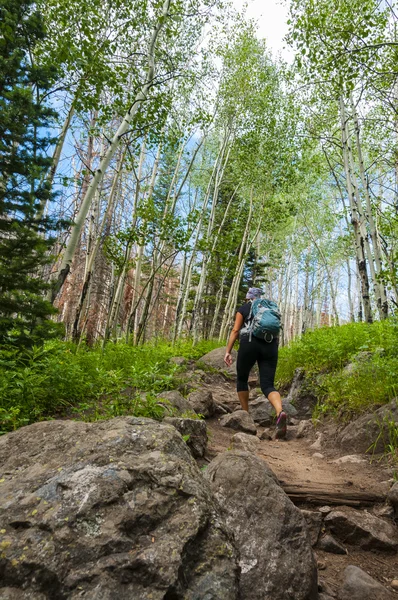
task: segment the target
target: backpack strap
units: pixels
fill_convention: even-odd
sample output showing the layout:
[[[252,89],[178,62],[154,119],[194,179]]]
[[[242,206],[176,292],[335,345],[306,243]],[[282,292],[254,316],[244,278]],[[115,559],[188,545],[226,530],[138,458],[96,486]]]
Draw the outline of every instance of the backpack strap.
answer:
[[[252,314],[253,306],[253,301],[251,301],[251,305],[249,314],[248,319],[249,340],[250,343],[252,340],[253,322]],[[251,319],[251,324],[250,322]]]

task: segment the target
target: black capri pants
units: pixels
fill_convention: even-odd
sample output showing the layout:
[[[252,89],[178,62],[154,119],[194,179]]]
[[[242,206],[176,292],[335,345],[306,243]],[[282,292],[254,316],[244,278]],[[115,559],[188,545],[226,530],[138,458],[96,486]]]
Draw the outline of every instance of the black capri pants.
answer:
[[[276,391],[274,385],[274,381],[278,358],[278,339],[275,338],[269,343],[253,336],[249,342],[249,336],[242,336],[239,347],[237,361],[237,391],[248,391],[248,380],[250,372],[256,361],[259,368],[261,390],[266,398],[271,392]]]

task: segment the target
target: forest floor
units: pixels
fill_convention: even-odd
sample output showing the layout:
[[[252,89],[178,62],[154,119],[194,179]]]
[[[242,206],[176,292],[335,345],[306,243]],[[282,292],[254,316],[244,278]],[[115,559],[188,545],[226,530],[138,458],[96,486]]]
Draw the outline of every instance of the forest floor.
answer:
[[[286,440],[261,440],[256,454],[265,460],[279,479],[282,487],[309,490],[308,496],[294,503],[300,508],[317,511],[322,505],[343,506],[345,493],[349,497],[372,495],[385,496],[391,485],[392,469],[383,461],[367,455],[362,455],[363,462],[356,464],[349,463],[337,464],[333,461],[345,455],[332,442],[336,429],[335,425],[326,423],[318,429],[323,433],[323,443],[320,451],[310,447],[315,440],[315,435],[298,439],[295,436],[295,426],[289,427]],[[389,586],[392,580],[398,579],[397,555],[379,551],[366,551],[358,547],[345,544],[348,554],[342,555],[328,553],[315,548],[318,564],[320,581],[325,582],[334,592],[338,589],[344,569],[349,565],[357,565],[385,586]],[[218,454],[231,448],[231,438],[237,432],[220,425],[218,417],[207,419],[209,441],[206,459],[210,460]],[[212,391],[214,400],[218,403],[228,404],[232,411],[240,407],[233,382],[222,381],[216,376],[214,383],[207,383],[202,386]],[[342,498],[342,502],[323,500],[311,495],[311,490],[324,492],[332,498],[335,495]],[[383,504],[377,501],[366,506],[354,507],[372,512]],[[265,428],[258,427],[257,436],[261,435]],[[323,458],[312,456],[320,452]]]

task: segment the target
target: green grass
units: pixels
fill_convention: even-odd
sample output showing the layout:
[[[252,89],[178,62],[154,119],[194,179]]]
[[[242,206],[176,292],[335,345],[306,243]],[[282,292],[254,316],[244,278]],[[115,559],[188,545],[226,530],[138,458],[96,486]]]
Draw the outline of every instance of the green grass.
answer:
[[[296,368],[302,367],[319,400],[316,414],[327,413],[346,419],[375,406],[386,403],[398,395],[398,321],[394,318],[371,324],[356,323],[330,328],[323,328],[307,333],[298,340],[280,351],[277,375],[279,386],[284,387],[291,382]],[[369,351],[368,361],[361,359],[361,355],[355,360],[357,354]],[[353,368],[348,372],[343,368],[353,360]]]
[[[371,324],[357,323],[331,328],[324,328],[309,332],[288,346],[280,350],[277,374],[277,380],[280,387],[285,389],[292,380],[296,368],[301,367],[305,369],[305,385],[319,399],[312,416],[316,420],[326,414],[340,421],[347,422],[363,412],[370,412],[398,396],[398,321],[395,317],[384,321]],[[395,464],[398,460],[398,425],[392,421],[387,425],[380,424],[380,433],[385,441],[385,455]],[[350,363],[350,369],[345,368]]]
[[[195,346],[189,341],[182,341],[175,345],[163,341],[138,347],[134,347],[124,343],[108,344],[103,352],[100,348],[77,347],[69,342],[51,341],[22,355],[11,349],[0,349],[0,432],[4,433],[26,424],[45,419],[69,416],[91,420],[127,414],[162,419],[164,408],[157,402],[156,393],[175,388],[180,382],[182,369],[168,360],[174,355],[196,360],[220,344],[214,341],[200,343]]]

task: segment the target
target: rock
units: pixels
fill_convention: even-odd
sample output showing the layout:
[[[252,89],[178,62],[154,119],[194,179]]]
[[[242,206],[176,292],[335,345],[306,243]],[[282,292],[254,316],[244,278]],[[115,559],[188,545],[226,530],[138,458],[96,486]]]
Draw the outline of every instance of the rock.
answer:
[[[373,357],[373,351],[361,351],[351,357],[351,361],[344,367],[343,371],[350,375],[357,371],[359,364],[362,363],[369,362]]]
[[[255,422],[261,426],[266,427],[271,425],[275,419],[275,412],[270,402],[263,397],[265,396],[261,396],[254,401],[249,403],[249,413]]]
[[[347,554],[347,550],[330,534],[326,534],[320,538],[317,544],[317,548],[324,551],[335,554],[343,554],[343,555]]]
[[[374,514],[379,517],[383,518],[394,519],[394,509],[392,506],[388,505],[383,505],[381,506],[374,506],[373,510],[373,514]]]
[[[313,600],[318,599],[316,565],[312,551],[307,527],[303,517],[281,488],[271,470],[262,459],[246,452],[231,451],[219,455],[210,463],[204,475],[217,499],[224,517],[229,527],[233,530],[240,555],[241,576],[240,585],[241,598],[247,600],[285,600],[289,598],[296,600]]]
[[[231,353],[233,360],[233,364],[228,368],[224,362],[225,350],[225,346],[213,350],[201,357],[198,362],[206,364],[208,366],[221,371],[226,371],[228,374],[236,376],[236,364],[237,352],[233,349]]]
[[[315,430],[312,421],[308,420],[301,420],[298,426],[297,432],[297,436],[295,437],[299,438],[308,437],[313,434]]]
[[[364,571],[358,567],[350,564],[345,570],[343,574],[343,584],[341,588],[338,592],[338,600],[393,600],[393,595],[383,586]]]
[[[169,359],[171,363],[173,363],[177,365],[178,366],[182,366],[187,363],[187,359],[186,358],[177,356],[178,357],[172,357]]]
[[[260,397],[249,403],[249,412],[255,422],[264,427],[268,427],[275,422],[275,411],[271,403],[263,396]],[[285,399],[283,399],[282,404],[284,411],[287,413],[288,417],[297,415],[297,411],[293,405]]]
[[[306,380],[304,369],[298,368],[295,372],[293,379],[287,398],[288,401],[293,403],[296,409],[298,418],[311,418],[313,409],[316,405],[317,399],[311,388],[311,384]]]
[[[175,390],[160,392],[157,396],[159,398],[159,402],[165,405],[166,409],[170,405],[177,411],[181,414],[193,412],[192,406],[189,402],[179,391]],[[162,402],[163,399],[167,402]]]
[[[197,414],[201,414],[205,417],[210,417],[214,414],[216,406],[215,405],[212,394],[210,391],[204,389],[191,392],[188,396],[188,401],[191,407]]]
[[[368,461],[361,456],[359,455],[347,455],[331,461],[332,463],[339,464],[344,464],[348,463],[357,464],[367,464]]]
[[[260,440],[264,440],[269,441],[273,440],[273,433],[275,433],[270,430],[272,429],[266,429],[261,433],[260,438]]]
[[[331,587],[325,580],[321,579],[318,583],[318,590],[324,594],[329,596],[333,598],[335,597],[335,593]]]
[[[397,516],[398,518],[398,482],[396,482],[391,488],[388,493],[387,498],[389,503],[390,503],[394,510],[395,516]]]
[[[237,410],[231,414],[225,415],[220,419],[221,426],[230,428],[239,431],[241,431],[255,435],[257,431],[256,426],[253,420],[250,415],[246,411],[242,410]]]
[[[389,433],[386,421],[393,421],[398,427],[398,408],[397,399],[394,400],[378,409],[373,413],[368,413],[349,423],[337,436],[337,442],[342,450],[352,453],[359,454],[367,452],[373,444],[372,452],[383,452],[386,446],[389,442]]]
[[[228,404],[224,403],[218,403],[217,406],[221,407],[221,408],[226,411],[224,412],[229,414],[233,412],[231,408]]]
[[[208,438],[207,435],[207,427],[205,421],[197,419],[170,417],[166,417],[163,422],[171,425],[177,429],[190,449],[194,458],[199,458],[204,456],[206,450]]]
[[[322,593],[319,594],[319,600],[334,600],[334,597],[322,592]]]
[[[320,507],[319,506],[318,510],[322,515],[326,515],[329,514],[332,510],[333,509],[329,506],[325,506],[327,505]]]
[[[349,507],[342,507],[333,510],[326,516],[324,522],[337,537],[344,542],[355,545],[356,544],[366,550],[371,549],[389,550],[392,551],[398,549],[398,534],[396,528],[391,524],[365,511],[359,511]]]
[[[238,432],[232,436],[232,449],[236,450],[240,450],[249,452],[256,453],[259,448],[260,442],[258,437],[241,432]]]
[[[313,511],[309,510],[301,509],[301,512],[303,515],[307,524],[310,536],[312,546],[315,546],[318,540],[322,525],[322,515],[318,512]]]
[[[215,407],[214,415],[218,416],[222,416],[226,414],[230,414],[230,411],[227,411],[224,407],[219,404],[218,405],[216,402]]]
[[[258,397],[262,395],[261,389],[257,387],[251,389],[249,395],[249,400],[254,400],[258,398]]]
[[[390,583],[391,587],[395,590],[398,590],[398,579],[394,579],[393,581],[392,579],[391,585]]]
[[[316,452],[317,453],[312,454],[312,457],[318,459],[324,459],[324,455],[320,453]]]
[[[296,407],[286,398],[282,398],[282,406],[284,411],[285,411],[289,418],[289,423],[291,422],[291,418],[293,418],[297,417],[298,413]]]
[[[43,594],[34,592],[32,593],[29,591],[22,591],[21,589],[8,587],[4,588],[2,587],[0,590],[0,596],[1,600],[47,600],[48,596]]]
[[[372,351],[361,351],[352,356],[350,362],[344,367],[343,371],[350,375],[356,372],[361,364],[366,363],[372,360],[376,356],[381,357],[385,355],[385,348],[379,347]]]
[[[210,490],[188,448],[174,427],[147,419],[127,417],[92,423],[69,421],[51,421],[34,424],[0,437],[0,457],[5,481],[0,484],[2,496],[0,519],[2,531],[1,586],[16,588],[21,599],[38,600],[43,598],[76,600],[81,597],[93,600],[127,599],[160,600],[167,598],[203,598],[228,600],[237,598],[237,561],[231,534],[224,524]]]
[[[311,449],[316,450],[320,450],[322,449],[323,437],[322,433],[316,433],[317,437],[316,441],[312,444],[310,446]]]

